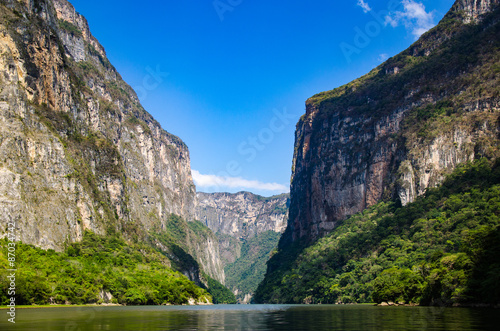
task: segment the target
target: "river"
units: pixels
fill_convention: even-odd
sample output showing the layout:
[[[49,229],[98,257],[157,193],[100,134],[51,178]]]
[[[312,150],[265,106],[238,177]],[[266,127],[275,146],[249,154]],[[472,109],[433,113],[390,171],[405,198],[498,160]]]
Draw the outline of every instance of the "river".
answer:
[[[65,307],[29,309],[16,309],[16,325],[7,321],[7,310],[1,310],[0,330],[27,330],[74,331],[97,330],[232,330],[348,330],[498,330],[500,311],[496,309],[451,308],[435,307],[379,307],[368,305],[215,305],[211,306],[159,306]]]

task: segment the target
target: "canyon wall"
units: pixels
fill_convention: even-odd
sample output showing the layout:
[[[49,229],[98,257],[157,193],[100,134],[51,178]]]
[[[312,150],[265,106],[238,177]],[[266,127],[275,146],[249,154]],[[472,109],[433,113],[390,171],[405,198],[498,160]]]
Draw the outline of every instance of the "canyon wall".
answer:
[[[438,26],[425,34],[407,50],[393,57],[364,76],[342,87],[315,95],[306,102],[306,112],[297,125],[291,189],[291,204],[288,228],[281,241],[283,245],[301,240],[311,242],[329,232],[342,220],[382,200],[398,200],[404,205],[412,202],[429,188],[441,183],[445,175],[461,163],[483,157],[494,158],[499,156],[499,121],[500,99],[498,87],[498,41],[497,15],[486,15],[498,11],[498,1],[459,0]]]
[[[79,241],[86,230],[102,235],[119,232],[130,238],[146,238],[151,231],[163,231],[170,215],[175,214],[189,221],[194,220],[196,193],[191,174],[189,150],[179,138],[165,131],[155,119],[143,109],[136,94],[106,58],[105,50],[91,34],[87,21],[67,0],[1,0],[0,8],[0,235],[4,232],[8,222],[15,222],[18,240],[47,249],[61,250],[67,242]],[[199,245],[205,269],[217,279],[223,282],[223,272],[220,267],[217,242],[213,236]],[[167,107],[166,111],[178,111]]]

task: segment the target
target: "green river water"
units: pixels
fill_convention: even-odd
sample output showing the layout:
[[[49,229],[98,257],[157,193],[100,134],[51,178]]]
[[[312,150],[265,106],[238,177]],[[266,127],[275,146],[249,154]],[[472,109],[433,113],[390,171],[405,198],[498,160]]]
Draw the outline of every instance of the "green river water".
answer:
[[[48,330],[53,331],[62,330],[66,331],[103,330],[278,330],[487,330],[500,330],[500,310],[494,309],[423,307],[379,307],[367,305],[215,305],[213,306],[155,306],[71,307],[28,309],[16,309],[16,324],[8,322],[7,310],[1,310],[0,330]]]

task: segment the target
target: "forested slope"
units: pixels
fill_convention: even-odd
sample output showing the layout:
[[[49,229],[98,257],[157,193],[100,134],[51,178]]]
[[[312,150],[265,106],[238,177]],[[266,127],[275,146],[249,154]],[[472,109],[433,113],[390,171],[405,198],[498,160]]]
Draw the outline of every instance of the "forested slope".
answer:
[[[484,159],[460,166],[437,189],[429,189],[425,195],[404,207],[393,202],[382,202],[345,220],[327,236],[308,247],[302,247],[298,242],[292,249],[279,251],[270,262],[266,281],[260,284],[256,297],[259,302],[288,303],[338,303],[391,301],[418,304],[500,304],[500,163],[498,159],[494,164]]]

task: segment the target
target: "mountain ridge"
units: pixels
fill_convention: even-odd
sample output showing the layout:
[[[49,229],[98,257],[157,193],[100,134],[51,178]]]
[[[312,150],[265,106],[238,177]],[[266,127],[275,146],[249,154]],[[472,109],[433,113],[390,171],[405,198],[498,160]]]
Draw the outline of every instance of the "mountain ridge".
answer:
[[[289,194],[282,194],[269,197],[265,197],[248,192],[243,191],[236,193],[197,193],[197,203],[196,217],[214,232],[219,241],[220,253],[225,272],[227,287],[234,292],[239,303],[249,303],[257,285],[263,277],[265,272],[265,264],[271,251],[276,247],[280,235],[285,229],[288,212]]]

